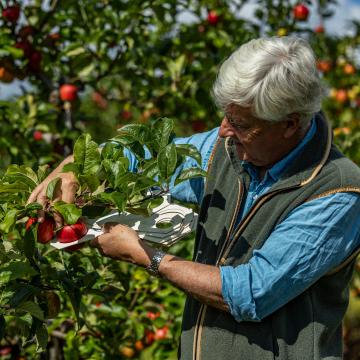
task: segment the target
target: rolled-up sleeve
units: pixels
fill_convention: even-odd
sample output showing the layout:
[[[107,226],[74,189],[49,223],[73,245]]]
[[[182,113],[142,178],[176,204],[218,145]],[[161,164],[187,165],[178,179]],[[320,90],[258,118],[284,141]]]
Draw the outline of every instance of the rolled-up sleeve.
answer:
[[[284,221],[277,226],[261,248],[254,251],[252,257],[248,263],[236,267],[228,266],[220,267],[222,286],[222,293],[224,300],[228,305],[231,313],[237,321],[259,321],[281,307],[304,291],[329,271],[341,263],[360,247],[360,196],[356,193],[338,193],[305,203],[292,211]]]

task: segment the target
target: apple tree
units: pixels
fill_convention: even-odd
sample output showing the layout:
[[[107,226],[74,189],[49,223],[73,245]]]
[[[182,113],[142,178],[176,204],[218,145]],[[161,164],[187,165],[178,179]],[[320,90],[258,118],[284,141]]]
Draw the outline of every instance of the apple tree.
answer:
[[[1,199],[0,234],[0,284],[2,291],[0,307],[0,356],[32,356],[35,350],[57,351],[67,358],[100,358],[102,353],[111,358],[175,359],[184,295],[161,280],[151,278],[141,269],[104,259],[88,248],[70,252],[58,252],[40,242],[53,235],[51,215],[55,211],[60,212],[66,220],[70,232],[76,232],[79,215],[91,214],[97,216],[111,209],[148,212],[158,199],[147,198],[147,190],[156,186],[166,192],[169,176],[181,162],[186,154],[198,157],[192,149],[175,149],[170,145],[171,137],[165,139],[167,150],[162,153],[152,145],[152,129],[164,123],[182,137],[218,126],[222,115],[213,104],[210,92],[219,64],[241,44],[260,36],[298,35],[310,40],[318,58],[318,68],[329,91],[323,108],[333,125],[335,142],[356,162],[360,164],[359,140],[359,22],[352,21],[352,35],[334,36],[329,31],[327,21],[339,10],[335,0],[305,1],[286,0],[279,2],[260,0],[251,3],[255,10],[252,17],[244,16],[250,1],[243,0],[211,1],[169,0],[148,1],[82,0],[77,1],[1,0],[0,39],[0,81],[3,89],[0,104],[0,195]],[[37,204],[25,205],[29,193],[65,156],[74,151],[79,154],[85,148],[92,154],[92,165],[86,171],[79,155],[74,164],[63,170],[75,172],[81,185],[74,206],[56,203],[46,209],[50,220],[45,230],[35,221]],[[124,147],[135,153],[139,161],[139,173],[128,173]],[[192,237],[168,250],[191,259]],[[21,91],[21,95],[11,98],[5,95],[8,88],[15,83]],[[100,154],[95,148],[111,138],[115,143],[107,143]],[[353,298],[357,299],[358,279],[357,274],[354,279]],[[199,170],[183,174],[181,180],[200,174]],[[145,158],[144,145],[151,151],[152,160]],[[51,199],[56,181],[47,190]]]

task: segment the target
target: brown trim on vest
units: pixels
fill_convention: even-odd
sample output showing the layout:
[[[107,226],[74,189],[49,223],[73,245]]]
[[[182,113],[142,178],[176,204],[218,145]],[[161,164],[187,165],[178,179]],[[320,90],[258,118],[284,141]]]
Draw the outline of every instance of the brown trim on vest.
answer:
[[[346,187],[341,187],[343,188],[339,188],[331,190],[330,190],[321,194],[316,195],[309,198],[306,202],[310,201],[327,196],[342,192],[353,192],[360,193],[360,188]]]
[[[302,181],[300,185],[302,186],[307,184],[312,181],[321,170],[327,160],[329,156],[332,144],[332,129],[330,125],[327,120],[324,121],[328,127],[328,133],[327,142],[325,150],[324,155],[317,167],[316,166],[311,176],[306,180]]]
[[[209,171],[215,154],[215,152],[219,143],[220,143],[221,139],[219,136],[218,139],[217,139],[215,144],[214,145],[213,149],[208,160],[207,172]]]
[[[360,252],[360,248],[359,248],[343,262],[338,266],[332,270],[325,274],[325,276],[329,276],[334,274],[346,267],[351,261],[357,257]]]
[[[207,308],[207,305],[201,303],[201,307],[199,311],[199,314],[197,323],[199,324],[195,329],[195,336],[193,350],[193,360],[201,359],[201,341],[202,331],[203,327],[202,324],[204,320]]]

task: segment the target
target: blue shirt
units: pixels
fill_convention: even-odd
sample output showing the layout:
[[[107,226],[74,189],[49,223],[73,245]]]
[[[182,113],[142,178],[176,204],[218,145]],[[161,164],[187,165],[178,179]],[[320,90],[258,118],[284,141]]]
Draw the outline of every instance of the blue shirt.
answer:
[[[261,249],[255,250],[249,262],[236,267],[228,266],[220,267],[222,286],[222,295],[236,321],[259,321],[285,304],[305,290],[329,271],[346,259],[360,244],[360,196],[355,193],[337,193],[310,201],[295,208],[281,224],[277,225]],[[316,125],[315,121],[302,141],[285,157],[268,170],[263,179],[259,179],[256,169],[249,163],[243,162],[244,167],[251,177],[250,187],[243,206],[238,215],[237,222],[244,216],[258,196],[267,192],[316,132]],[[189,137],[175,139],[175,143],[191,144],[197,147],[201,153],[203,170],[207,168],[209,158],[217,138],[218,127],[210,131]],[[182,183],[170,189],[172,196],[183,201],[200,203],[203,195],[204,187],[204,178],[197,178]],[[196,163],[190,158],[183,167],[189,167]],[[136,166],[135,158],[130,156],[132,166]]]

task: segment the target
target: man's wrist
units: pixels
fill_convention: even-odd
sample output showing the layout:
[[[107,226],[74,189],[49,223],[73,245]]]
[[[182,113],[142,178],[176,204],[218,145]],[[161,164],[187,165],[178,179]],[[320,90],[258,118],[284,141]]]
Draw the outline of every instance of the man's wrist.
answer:
[[[146,269],[151,275],[155,276],[159,276],[159,270],[160,264],[163,259],[166,255],[166,253],[160,250],[156,250],[153,255],[150,259],[150,263],[146,268]]]

